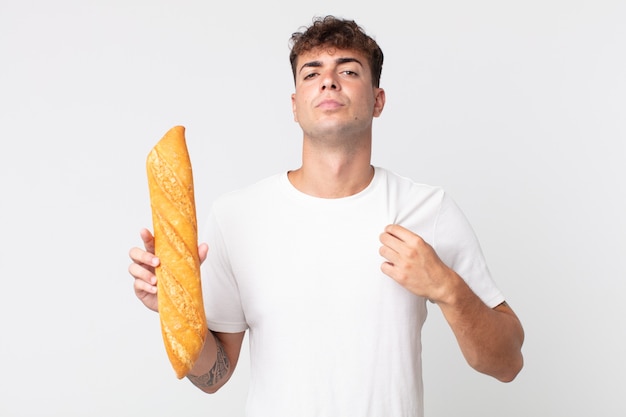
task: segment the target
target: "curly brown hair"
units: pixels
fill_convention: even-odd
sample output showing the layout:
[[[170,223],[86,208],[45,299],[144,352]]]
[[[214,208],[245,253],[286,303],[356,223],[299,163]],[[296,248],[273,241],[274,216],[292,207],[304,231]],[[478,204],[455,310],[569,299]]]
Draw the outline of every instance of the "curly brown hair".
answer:
[[[379,88],[383,62],[383,52],[374,39],[367,35],[363,29],[352,20],[342,19],[329,15],[327,16],[314,18],[312,25],[300,32],[293,33],[290,39],[291,49],[289,57],[295,82],[296,72],[296,63],[298,56],[319,47],[332,47],[340,49],[349,49],[357,51],[366,56],[372,73],[372,85]]]

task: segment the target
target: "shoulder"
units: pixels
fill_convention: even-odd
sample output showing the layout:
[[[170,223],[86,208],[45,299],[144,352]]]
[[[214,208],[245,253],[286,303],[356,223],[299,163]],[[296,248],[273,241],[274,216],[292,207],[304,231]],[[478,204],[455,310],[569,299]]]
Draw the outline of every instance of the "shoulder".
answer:
[[[260,199],[266,199],[280,187],[281,179],[284,174],[275,174],[254,183],[221,195],[213,202],[214,209],[227,209],[236,207],[240,207],[249,203],[257,201]]]
[[[415,180],[388,169],[387,168],[376,168],[380,173],[381,179],[383,180],[390,196],[403,200],[406,199],[410,201],[416,199],[421,200],[438,201],[442,202],[446,193],[442,186],[428,184],[421,182]]]

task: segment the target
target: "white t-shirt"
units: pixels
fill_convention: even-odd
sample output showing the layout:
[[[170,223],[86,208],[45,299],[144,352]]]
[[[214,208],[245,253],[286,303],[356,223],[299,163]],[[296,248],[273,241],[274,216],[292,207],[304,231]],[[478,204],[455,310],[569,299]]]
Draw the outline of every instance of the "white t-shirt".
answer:
[[[207,261],[203,265],[203,291],[208,323],[211,330],[222,332],[239,332],[249,329],[251,376],[247,407],[247,417],[314,417],[344,416],[367,417],[419,417],[423,415],[420,332],[426,316],[426,300],[411,293],[382,273],[379,237],[388,223],[400,224],[418,234],[432,245],[442,260],[459,274],[490,308],[505,300],[491,278],[475,235],[463,214],[441,188],[418,184],[382,168],[376,168],[374,178],[367,188],[355,195],[336,199],[317,198],[302,193],[292,186],[284,172],[244,189],[224,195],[215,201],[209,222],[207,241],[210,248]]]

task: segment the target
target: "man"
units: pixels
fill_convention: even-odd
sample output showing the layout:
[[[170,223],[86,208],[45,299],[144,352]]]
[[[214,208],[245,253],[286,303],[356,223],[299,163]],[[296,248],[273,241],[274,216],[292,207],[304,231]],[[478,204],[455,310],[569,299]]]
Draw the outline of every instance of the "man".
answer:
[[[295,82],[292,104],[294,118],[303,130],[302,165],[297,169],[267,179],[216,200],[209,218],[208,245],[200,244],[205,307],[210,333],[199,359],[187,377],[204,392],[216,392],[234,372],[245,331],[250,331],[251,377],[247,411],[248,416],[382,416],[407,417],[423,416],[420,331],[426,316],[427,300],[440,307],[469,365],[504,382],[513,380],[522,367],[523,327],[491,279],[476,237],[459,209],[441,188],[418,184],[370,163],[373,119],[381,114],[385,104],[385,91],[378,86],[384,57],[378,45],[354,22],[329,16],[316,20],[309,28],[292,36],[291,61]],[[134,248],[130,251],[136,294],[151,310],[158,310],[152,234],[145,229],[141,234],[146,250]]]

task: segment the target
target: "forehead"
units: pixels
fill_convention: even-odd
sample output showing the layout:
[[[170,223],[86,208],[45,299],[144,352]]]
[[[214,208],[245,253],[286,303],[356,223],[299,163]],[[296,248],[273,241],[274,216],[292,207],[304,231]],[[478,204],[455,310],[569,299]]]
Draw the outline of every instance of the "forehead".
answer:
[[[330,46],[321,46],[302,53],[297,57],[297,66],[298,70],[307,63],[314,62],[318,62],[322,64],[328,64],[336,62],[343,59],[350,58],[355,59],[360,62],[363,67],[369,69],[368,61],[364,54],[356,50],[350,49],[341,49]]]

